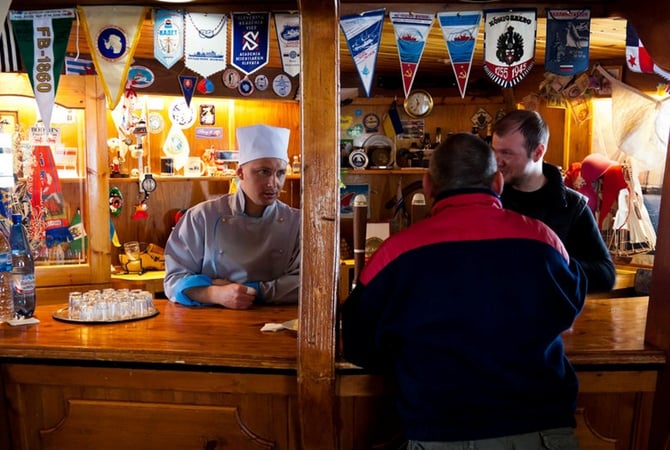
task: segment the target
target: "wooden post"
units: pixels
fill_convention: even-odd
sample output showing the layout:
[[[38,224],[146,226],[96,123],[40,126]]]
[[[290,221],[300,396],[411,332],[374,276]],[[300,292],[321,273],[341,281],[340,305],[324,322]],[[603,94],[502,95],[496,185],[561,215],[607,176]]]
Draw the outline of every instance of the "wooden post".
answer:
[[[354,199],[353,204],[354,216],[353,220],[354,266],[354,274],[353,283],[356,283],[365,264],[366,231],[367,225],[367,219],[368,205],[367,198],[362,194],[358,194]]]
[[[301,450],[334,450],[338,448],[335,386],[337,275],[339,268],[339,100],[339,2],[330,0],[300,0],[301,22],[301,84],[302,176],[301,180],[302,234],[300,317],[298,340],[298,390]]]

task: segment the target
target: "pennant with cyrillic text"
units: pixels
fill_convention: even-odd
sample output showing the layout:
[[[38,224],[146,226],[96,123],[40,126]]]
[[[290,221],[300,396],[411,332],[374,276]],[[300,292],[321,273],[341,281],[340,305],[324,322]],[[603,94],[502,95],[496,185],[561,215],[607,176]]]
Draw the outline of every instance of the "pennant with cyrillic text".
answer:
[[[438,21],[441,28],[445,41],[458,87],[462,98],[464,98],[468,82],[475,48],[478,37],[482,15],[482,11],[464,11],[460,12],[442,12],[438,13]]]
[[[56,10],[10,11],[10,18],[18,47],[34,92],[41,118],[46,127],[50,127],[52,112],[59,80],[63,67],[66,49],[75,13],[73,9]]]
[[[97,73],[100,77],[106,96],[109,109],[115,108],[126,88],[127,77],[139,39],[141,28],[147,14],[147,8],[139,6],[78,6],[83,26]]]
[[[366,97],[370,97],[372,81],[374,79],[374,75],[384,21],[385,13],[385,9],[379,9],[341,17],[340,22],[340,26],[346,39],[349,50],[366,93]]]
[[[626,57],[627,67],[632,71],[640,73],[654,73],[670,81],[670,72],[656,65],[647,51],[639,37],[635,28],[630,21],[628,21],[626,31]]]
[[[535,46],[537,23],[537,13],[535,9],[507,10],[491,10],[485,11],[484,69],[488,76],[497,84],[504,88],[512,87],[522,80],[535,65]]]
[[[269,39],[270,13],[232,13],[231,65],[248,75],[254,72],[267,64],[269,59]]]
[[[183,57],[184,51],[184,19],[181,11],[171,10],[153,9],[154,35],[154,55],[155,59],[168,69]]]
[[[409,94],[425,47],[426,41],[434,20],[434,14],[427,14],[408,12],[390,12],[389,16],[394,28],[395,37],[396,39],[405,96]]]
[[[573,76],[586,71],[589,65],[590,20],[591,14],[590,9],[577,9],[573,10],[559,9],[549,9],[547,13],[546,32],[545,69],[549,72],[564,76]]]
[[[187,12],[184,19],[185,27],[185,66],[196,73],[205,78],[225,69],[227,54],[227,16],[223,14],[216,14]]]
[[[275,26],[283,70],[288,75],[293,77],[299,74],[300,70],[300,47],[301,43],[300,18],[299,14],[277,13],[274,14]]]

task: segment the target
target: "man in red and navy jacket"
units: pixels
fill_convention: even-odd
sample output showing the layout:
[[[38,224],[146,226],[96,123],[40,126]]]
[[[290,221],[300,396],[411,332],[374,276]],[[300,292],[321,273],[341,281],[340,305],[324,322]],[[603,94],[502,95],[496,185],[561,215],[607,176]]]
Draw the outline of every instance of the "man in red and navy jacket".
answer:
[[[342,309],[344,357],[367,370],[388,374],[397,383],[397,405],[411,449],[445,448],[444,443],[460,442],[496,445],[498,441],[512,441],[520,449],[546,448],[542,442],[552,441],[566,448],[578,448],[574,430],[578,380],[564,353],[561,333],[569,328],[583,307],[586,291],[586,280],[581,266],[569,256],[557,235],[544,223],[503,208],[499,197],[504,182],[492,151],[484,141],[468,133],[453,134],[435,150],[423,182],[425,195],[433,199],[431,216],[390,237],[374,253]]]

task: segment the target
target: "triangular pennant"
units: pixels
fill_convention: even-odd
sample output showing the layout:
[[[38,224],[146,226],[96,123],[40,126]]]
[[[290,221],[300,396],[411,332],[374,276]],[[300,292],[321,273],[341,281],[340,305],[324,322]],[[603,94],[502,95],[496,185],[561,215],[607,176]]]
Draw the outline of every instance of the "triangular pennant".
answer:
[[[0,72],[19,72],[21,69],[21,59],[20,59],[16,41],[10,20],[7,18],[3,21],[3,25],[0,31]]]
[[[156,60],[169,69],[184,56],[184,19],[181,11],[169,10],[153,9],[154,35],[154,56]]]
[[[101,80],[106,96],[109,109],[114,109],[126,87],[127,75],[133,60],[133,56],[139,40],[141,28],[147,13],[147,8],[139,6],[78,6],[83,26],[95,66]]]
[[[384,21],[385,13],[385,8],[346,16],[344,16],[340,19],[340,26],[347,41],[347,44],[367,96],[370,97],[371,90],[371,86],[374,75]]]
[[[46,244],[49,248],[62,243],[71,241],[72,239],[64,206],[64,200],[60,182],[50,146],[46,145],[36,145],[33,150],[35,164],[32,179],[32,189],[33,195],[32,200],[33,211],[38,212],[34,217],[42,217],[45,223],[45,233]]]
[[[512,87],[522,80],[534,66],[536,32],[537,26],[537,9],[507,10],[485,10],[484,69],[488,76],[497,84],[504,88]]]
[[[1,1],[0,2],[0,23],[4,23],[6,18],[7,18],[7,15],[11,1],[12,0],[3,0]]]
[[[247,75],[249,75],[267,64],[269,59],[269,41],[270,13],[232,13],[231,65]]]
[[[670,72],[663,69],[656,65],[649,54],[638,36],[634,26],[628,20],[626,30],[626,57],[627,67],[632,71],[640,73],[654,73],[670,81]]]
[[[409,12],[390,12],[389,16],[394,28],[401,68],[401,72],[405,96],[409,94],[415,77],[422,54],[424,50],[426,41],[434,20],[434,14],[425,14]]]
[[[298,14],[276,13],[274,16],[276,33],[281,57],[282,65],[284,72],[293,77],[299,74],[300,70],[300,47],[301,43],[300,22],[300,17]]]
[[[475,48],[478,37],[482,15],[481,11],[464,11],[462,12],[442,12],[438,13],[438,19],[445,41],[458,87],[462,98],[464,98],[468,82]]]
[[[191,70],[205,78],[225,69],[227,54],[227,16],[223,14],[216,14],[188,12],[185,15],[185,66]]]
[[[197,81],[197,77],[193,76],[183,75],[179,75],[179,81],[183,96],[186,102],[187,106],[190,106],[190,103],[195,90]]]
[[[75,13],[73,9],[63,9],[59,10],[23,11],[11,11],[10,16],[16,40],[30,81],[32,86],[42,121],[46,127],[50,126],[52,112],[59,80],[63,67],[66,49]]]
[[[548,9],[547,13],[546,34],[545,68],[548,72],[564,76],[573,76],[586,71],[589,66],[590,23],[591,11],[587,9],[568,10],[564,9]]]

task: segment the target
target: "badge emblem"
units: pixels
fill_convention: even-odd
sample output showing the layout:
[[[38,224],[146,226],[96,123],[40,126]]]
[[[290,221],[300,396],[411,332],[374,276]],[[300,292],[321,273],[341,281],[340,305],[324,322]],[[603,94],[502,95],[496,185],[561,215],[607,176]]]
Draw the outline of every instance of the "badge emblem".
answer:
[[[115,61],[123,57],[127,51],[127,39],[125,33],[119,28],[110,26],[101,30],[97,38],[97,47],[99,54],[109,61]]]

